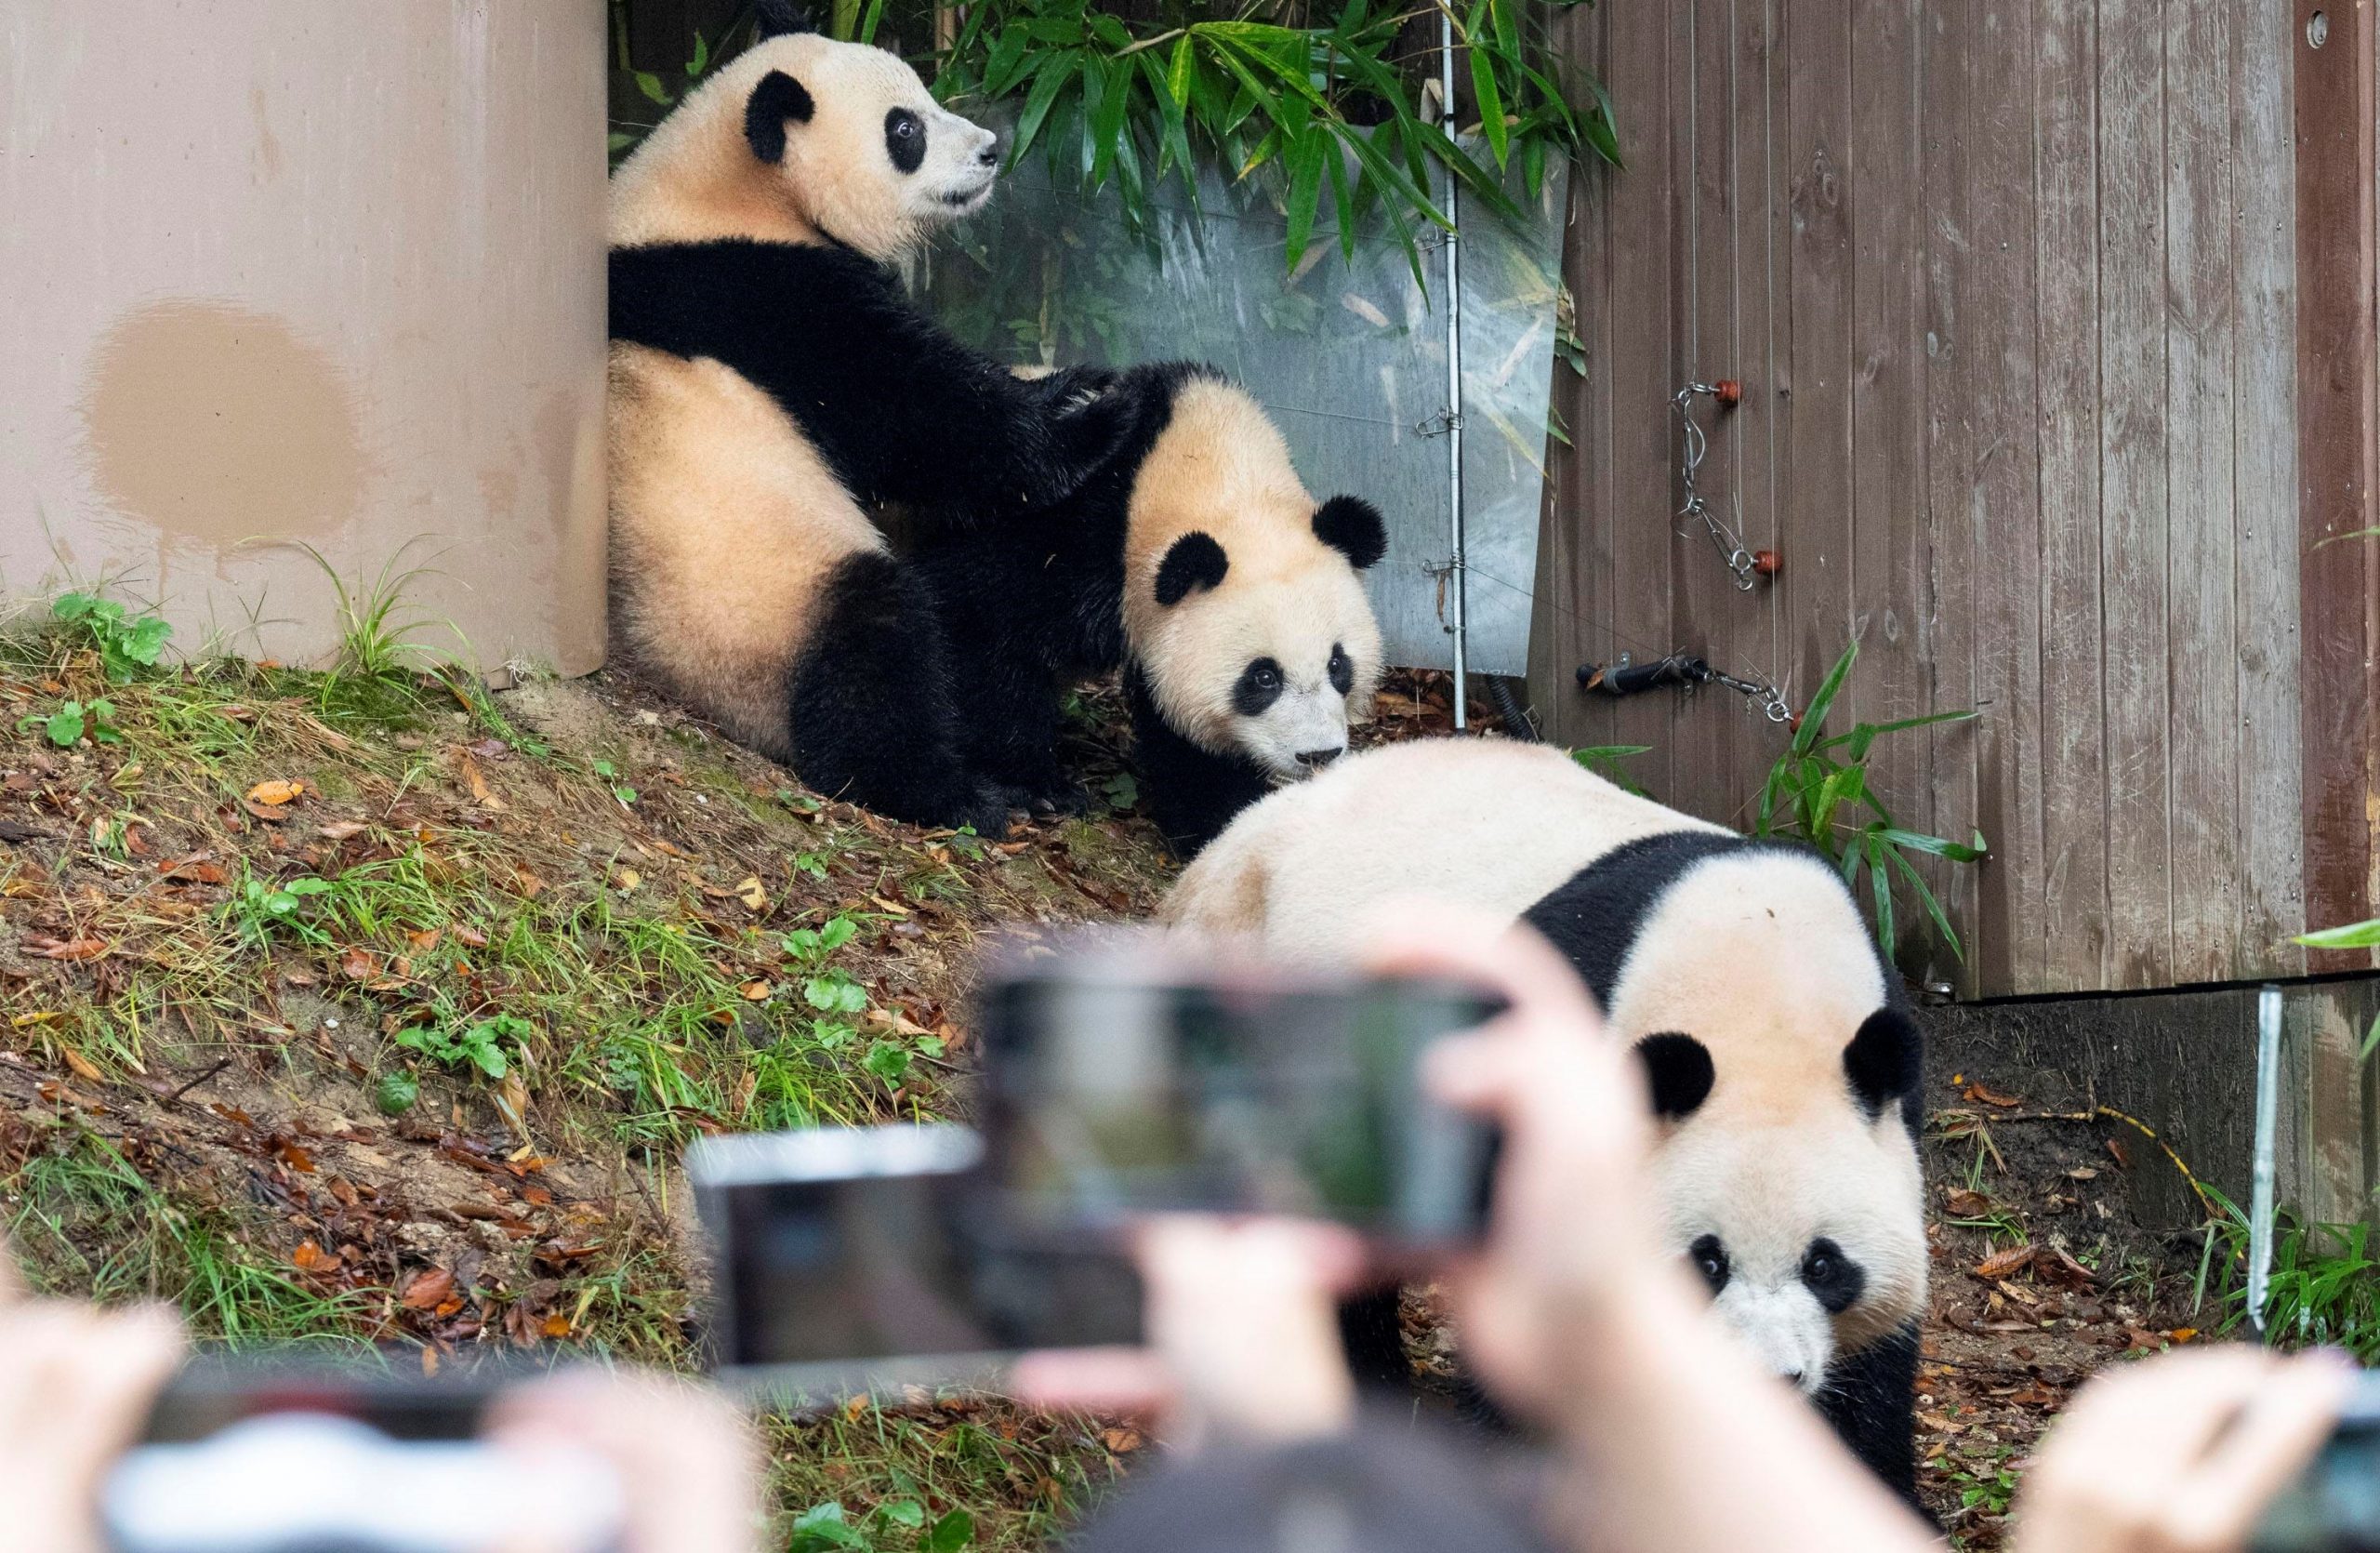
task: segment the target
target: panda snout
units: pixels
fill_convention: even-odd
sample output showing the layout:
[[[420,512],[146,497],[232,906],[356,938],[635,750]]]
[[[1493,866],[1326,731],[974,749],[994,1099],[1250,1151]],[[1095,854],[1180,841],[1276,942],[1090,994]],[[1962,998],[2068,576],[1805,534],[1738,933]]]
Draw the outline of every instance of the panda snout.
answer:
[[[1310,773],[1321,771],[1338,759],[1344,751],[1343,746],[1301,751],[1294,757],[1302,768]]]

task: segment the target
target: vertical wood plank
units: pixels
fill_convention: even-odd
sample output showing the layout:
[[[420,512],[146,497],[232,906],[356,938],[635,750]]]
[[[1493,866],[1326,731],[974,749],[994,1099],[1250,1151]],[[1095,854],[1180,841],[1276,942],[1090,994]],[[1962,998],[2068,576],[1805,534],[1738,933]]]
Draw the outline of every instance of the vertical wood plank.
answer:
[[[1978,893],[1970,986],[1984,993],[2039,991],[2049,986],[2048,941],[2041,927],[2048,855],[2044,841],[2043,754],[2044,545],[2043,524],[2044,468],[2035,357],[2038,338],[2035,227],[2035,33],[2032,0],[1978,0],[1964,46],[1975,72],[1966,124],[1970,180],[1966,355],[1974,465],[1968,498],[1968,563],[1974,577],[1973,703],[1982,714],[1975,725],[1977,825],[1993,849],[1990,860],[1973,871]],[[2057,676],[2085,670],[2059,663]]]
[[[2105,791],[2111,988],[2159,985],[2172,962],[2169,774],[2171,717],[2167,661],[2166,310],[2163,28],[2160,0],[2099,0],[2098,106],[2101,616],[2104,645]]]
[[[2232,800],[2241,828],[2240,915],[2233,928],[2235,976],[2302,972],[2305,956],[2284,943],[2306,921],[2301,757],[2297,441],[2276,431],[2297,424],[2295,187],[2292,84],[2295,23],[2290,0],[2259,0],[2241,13],[2232,31],[2236,211],[2233,503],[2239,649],[2236,677],[2241,750]]]
[[[2375,542],[2364,538],[2324,543],[2374,524],[2374,159],[2373,20],[2370,7],[2298,2],[2294,20],[2299,391],[2303,791],[2307,918],[2316,927],[2363,919],[2373,910],[2374,678],[2373,641]],[[2313,970],[2351,969],[2373,963],[2371,954],[2334,952],[2308,956]],[[2317,9],[2325,11],[2327,36],[2320,49],[2307,42],[2307,25]]]
[[[1553,398],[1570,443],[1554,449],[1548,509],[1541,529],[1540,583],[1533,623],[1531,696],[1546,737],[1576,747],[1613,743],[1613,714],[1608,701],[1579,694],[1573,672],[1582,661],[1608,661],[1614,651],[1610,630],[1613,599],[1611,397],[1614,293],[1620,280],[1612,262],[1611,208],[1618,174],[1602,163],[1580,163],[1571,178],[1569,223],[1565,241],[1564,274],[1573,299],[1573,327],[1586,359],[1583,376],[1557,364]],[[1572,9],[1565,19],[1567,56],[1606,83],[1610,80],[1610,11]]]
[[[1985,716],[2004,715],[2005,709],[1978,708],[1975,632],[1978,582],[1974,538],[1975,509],[1981,485],[1977,360],[2010,321],[1974,306],[1979,296],[1974,158],[1991,154],[1977,139],[1976,78],[1986,64],[1978,6],[1968,0],[1927,6],[1919,21],[1925,307],[1920,393],[1925,415],[1925,499],[1922,533],[1930,622],[1926,700],[1931,710],[1977,707]],[[1964,841],[1977,814],[1977,741],[1971,726],[1932,730],[1932,808],[1938,832]],[[2005,954],[2005,945],[1981,941],[1979,869],[1950,865],[1924,869],[1964,942],[1964,964],[1937,968],[1964,992],[1976,992],[1987,953]]]
[[[1692,0],[1671,10],[1686,23],[1685,46],[1674,60],[1673,77],[1684,89],[1679,123],[1686,128],[1681,167],[1681,350],[1676,381],[1745,376],[1737,351],[1734,103],[1731,91],[1733,0]],[[1714,690],[1673,698],[1673,803],[1721,823],[1741,823],[1742,709],[1733,695]],[[1739,672],[1739,642],[1759,603],[1738,590],[1699,523],[1670,525],[1673,614],[1670,641],[1723,669]],[[1697,400],[1692,412],[1708,437],[1707,456],[1697,478],[1698,490],[1730,528],[1740,527],[1746,422],[1740,411],[1723,411],[1707,400]]]
[[[2096,18],[2090,8],[2058,0],[2036,0],[2033,179],[2037,205],[2033,283],[2037,310],[2036,402],[2042,537],[2042,763],[2045,864],[2033,929],[2042,936],[2045,989],[2083,989],[2108,986],[2108,863],[2104,822],[2107,752],[2103,745],[2100,513],[2099,252]]]
[[[1643,657],[1666,651],[1671,614],[1669,515],[1675,506],[1674,426],[1666,402],[1673,390],[1677,321],[1675,215],[1682,170],[1675,159],[1681,105],[1671,96],[1672,35],[1680,22],[1668,7],[1614,7],[1610,21],[1613,79],[1632,83],[1641,100],[1623,116],[1621,142],[1627,170],[1612,181],[1609,250],[1616,275],[1612,319],[1611,485],[1614,584],[1610,616],[1618,650]],[[1627,697],[1614,707],[1613,741],[1652,747],[1628,769],[1657,795],[1673,793],[1673,697],[1656,694]]]
[[[1790,317],[1791,165],[1785,140],[1788,81],[1781,0],[1735,0],[1736,37],[1733,94],[1737,242],[1739,259],[1737,361],[1745,381],[1745,401],[1735,413],[1744,537],[1748,549],[1781,549],[1786,464],[1784,378]],[[1778,683],[1781,673],[1779,640],[1780,592],[1775,580],[1766,580],[1746,599],[1746,622],[1734,638],[1739,659],[1727,667]],[[1790,735],[1749,708],[1738,708],[1738,809],[1749,819],[1765,776]]]
[[[1850,175],[1853,252],[1852,412],[1853,628],[1861,637],[1861,656],[1847,688],[1846,716],[1877,723],[1925,711],[1930,635],[1922,557],[1926,484],[1924,378],[1922,177],[1919,143],[1914,7],[1910,0],[1854,0]],[[1884,736],[1871,748],[1868,781],[1897,821],[1921,830],[1932,828],[1931,748],[1924,736]],[[1897,917],[1897,936],[1914,954],[1929,936],[1922,921]]]
[[[1853,79],[1850,9],[1836,0],[1787,0],[1788,138],[1791,161],[1791,306],[1785,422],[1792,466],[1784,492],[1784,570],[1779,582],[1780,645],[1790,700],[1805,704],[1846,638],[1852,601],[1852,202],[1858,192],[1847,181],[1851,100],[1868,84]]]
[[[2230,28],[2235,7],[2167,0],[2164,18],[2165,451],[2169,512],[2167,558],[2172,960],[2160,980],[2185,983],[2222,980],[2234,973],[2240,883],[2237,773],[2240,762],[2233,493],[2235,313]]]

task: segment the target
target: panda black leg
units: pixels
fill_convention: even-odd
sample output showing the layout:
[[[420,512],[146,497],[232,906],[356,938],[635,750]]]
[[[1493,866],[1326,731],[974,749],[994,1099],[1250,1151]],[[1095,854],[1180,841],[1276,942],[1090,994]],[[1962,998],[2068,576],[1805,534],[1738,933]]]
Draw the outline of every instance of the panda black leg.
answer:
[[[1004,834],[1007,806],[992,787],[974,776],[960,756],[959,725],[945,642],[931,593],[905,565],[887,555],[863,552],[840,563],[825,588],[811,644],[794,671],[790,694],[794,769],[809,786],[898,819],[932,826],[973,826],[984,835]]]
[[[1817,1396],[1817,1406],[1842,1440],[1887,1487],[1924,1515],[1916,1492],[1914,1433],[1915,1386],[1919,1349],[1918,1326],[1913,1321],[1891,1335],[1839,1361],[1829,1370],[1825,1388]]]
[[[1225,829],[1238,812],[1267,795],[1273,786],[1252,762],[1215,755],[1194,744],[1165,723],[1137,667],[1127,667],[1125,689],[1133,726],[1135,762],[1144,784],[1150,814],[1172,853],[1187,862]]]

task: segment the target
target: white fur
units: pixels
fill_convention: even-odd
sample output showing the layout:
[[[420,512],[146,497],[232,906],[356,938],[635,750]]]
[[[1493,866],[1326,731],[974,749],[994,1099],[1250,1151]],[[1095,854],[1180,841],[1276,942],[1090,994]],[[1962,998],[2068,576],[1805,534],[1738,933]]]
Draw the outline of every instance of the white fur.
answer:
[[[609,238],[614,245],[701,241],[730,237],[814,243],[828,235],[880,260],[895,257],[920,244],[934,229],[976,210],[988,199],[996,172],[977,156],[996,139],[991,132],[941,108],[908,64],[885,50],[807,33],[765,40],[724,66],[677,107],[613,175]],[[784,159],[774,165],[758,160],[745,133],[745,111],[755,87],[774,70],[800,81],[815,104],[812,119],[788,124]],[[916,113],[927,130],[926,156],[916,173],[903,174],[892,164],[883,135],[886,113],[897,106]]]
[[[1886,992],[1865,924],[1832,872],[1816,859],[1723,856],[1696,865],[1663,896],[1622,964],[1606,1019],[1630,1042],[1664,1029],[1689,1033],[1710,1051],[1717,1079],[1707,1101],[1662,1139],[1655,1167],[1670,1245],[1680,1254],[1705,1232],[1721,1237],[1732,1267],[1716,1307],[1773,1369],[1816,1389],[1831,1360],[1884,1336],[1923,1307],[1926,1272],[1922,1189],[1914,1146],[1894,1108],[1871,1122],[1853,1103],[1842,1050]],[[1435,739],[1381,747],[1250,807],[1184,871],[1162,916],[1183,932],[1253,938],[1268,955],[1321,968],[1346,964],[1362,947],[1364,907],[1401,896],[1441,898],[1514,918],[1614,847],[1662,831],[1720,830],[1595,778],[1557,749],[1490,739]],[[1862,1298],[1831,1318],[1798,1277],[1804,1252],[1820,1235],[1836,1241],[1866,1273]]]
[[[1347,747],[1349,722],[1367,718],[1381,660],[1380,632],[1358,575],[1342,553],[1319,539],[1313,526],[1317,504],[1300,481],[1277,429],[1245,391],[1212,379],[1185,382],[1135,482],[1128,516],[1124,621],[1127,636],[1168,725],[1212,754],[1250,754],[1279,781],[1309,775],[1301,756],[1334,757]],[[1155,580],[1173,542],[1196,531],[1220,543],[1227,558],[1224,579],[1170,606],[1157,604]],[[1262,716],[1244,717],[1233,707],[1232,689],[1251,660],[1269,656],[1280,664],[1288,688]],[[1352,690],[1342,697],[1328,681],[1332,647],[1344,650],[1353,665]]]

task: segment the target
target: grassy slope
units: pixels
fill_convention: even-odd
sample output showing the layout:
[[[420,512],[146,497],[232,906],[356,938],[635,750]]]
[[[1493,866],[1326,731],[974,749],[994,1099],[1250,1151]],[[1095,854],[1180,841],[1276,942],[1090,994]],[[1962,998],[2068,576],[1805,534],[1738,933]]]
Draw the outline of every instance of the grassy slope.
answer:
[[[0,1211],[35,1281],[57,1291],[173,1300],[209,1336],[400,1340],[444,1362],[497,1346],[588,1347],[667,1364],[687,1362],[693,1278],[677,1150],[698,1131],[950,1115],[968,1058],[964,989],[988,933],[1147,911],[1165,874],[1147,827],[1116,812],[1026,828],[1004,842],[907,829],[816,796],[624,682],[542,683],[490,698],[401,670],[332,676],[228,660],[110,684],[91,636],[79,627],[0,643]],[[971,1518],[981,1546],[1027,1544],[1139,1442],[1118,1430],[960,1403],[775,1430],[784,1507],[837,1501],[879,1546],[953,1546]],[[115,738],[54,744],[46,718],[105,697]],[[1093,743],[1078,753],[1099,773],[1113,758]]]

